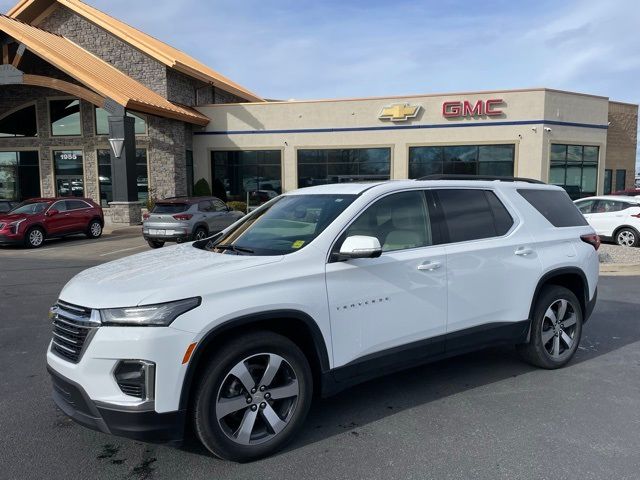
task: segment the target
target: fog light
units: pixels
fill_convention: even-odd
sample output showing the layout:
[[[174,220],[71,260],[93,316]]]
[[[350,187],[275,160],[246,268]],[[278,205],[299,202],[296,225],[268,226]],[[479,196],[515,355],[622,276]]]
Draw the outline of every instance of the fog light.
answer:
[[[117,365],[114,371],[114,377],[121,391],[126,395],[142,399],[147,401],[154,399],[155,381],[155,363],[143,360],[122,360]]]

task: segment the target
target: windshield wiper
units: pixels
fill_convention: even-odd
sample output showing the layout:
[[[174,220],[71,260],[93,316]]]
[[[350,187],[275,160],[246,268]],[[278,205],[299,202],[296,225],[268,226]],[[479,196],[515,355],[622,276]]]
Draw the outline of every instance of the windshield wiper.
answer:
[[[239,247],[235,245],[229,244],[219,244],[213,246],[214,249],[218,249],[217,248],[225,250],[229,250],[233,251],[237,253],[245,253],[252,254],[255,252],[251,249],[243,247]]]

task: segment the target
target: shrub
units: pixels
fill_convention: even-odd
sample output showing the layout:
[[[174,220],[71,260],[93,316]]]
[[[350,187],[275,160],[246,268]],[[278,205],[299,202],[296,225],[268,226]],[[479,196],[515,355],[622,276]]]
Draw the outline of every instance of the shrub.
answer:
[[[206,179],[202,178],[195,183],[193,191],[194,196],[198,197],[199,196],[211,196],[211,189]]]
[[[213,182],[212,187],[212,195],[220,199],[224,202],[225,202],[227,201],[227,197],[226,190],[222,181],[216,178]]]
[[[228,203],[227,201],[227,206],[233,210],[241,211],[242,213],[246,213],[247,209],[247,205],[245,202],[237,201],[229,201]]]

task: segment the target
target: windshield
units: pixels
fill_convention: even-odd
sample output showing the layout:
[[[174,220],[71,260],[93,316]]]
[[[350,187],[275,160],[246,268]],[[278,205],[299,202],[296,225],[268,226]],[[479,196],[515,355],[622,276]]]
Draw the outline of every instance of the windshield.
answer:
[[[20,205],[11,211],[10,213],[15,214],[35,214],[43,212],[47,208],[49,204],[48,202],[33,202],[31,203],[25,203]]]
[[[301,249],[313,241],[355,199],[355,195],[294,195],[279,197],[271,203],[246,216],[244,220],[233,229],[207,243],[202,247],[216,252],[223,253],[263,255],[278,255],[287,254]]]

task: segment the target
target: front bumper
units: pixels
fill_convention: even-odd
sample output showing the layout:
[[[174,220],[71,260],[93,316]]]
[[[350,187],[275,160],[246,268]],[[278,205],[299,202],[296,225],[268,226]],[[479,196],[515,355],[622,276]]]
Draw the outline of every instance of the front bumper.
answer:
[[[0,233],[0,245],[22,245],[24,242],[24,238],[22,234],[8,234]]]
[[[182,410],[160,413],[153,411],[140,411],[122,410],[96,405],[89,397],[84,389],[78,384],[58,373],[49,366],[48,370],[51,375],[53,387],[53,399],[55,403],[65,414],[78,423],[88,428],[106,433],[149,442],[178,444],[182,441],[184,433],[186,411]]]

